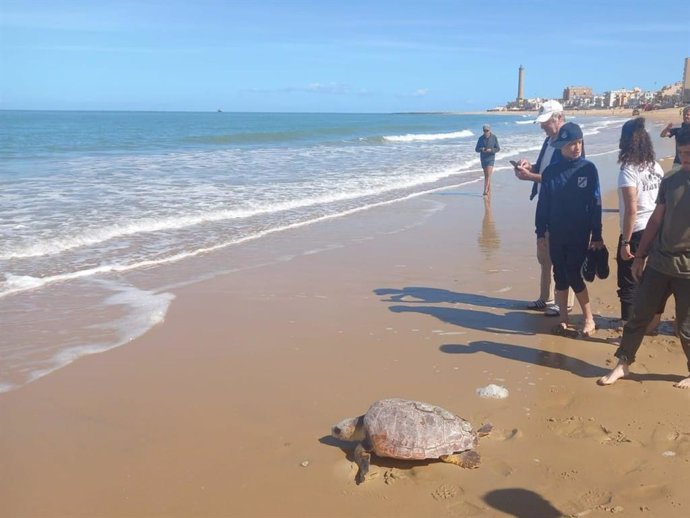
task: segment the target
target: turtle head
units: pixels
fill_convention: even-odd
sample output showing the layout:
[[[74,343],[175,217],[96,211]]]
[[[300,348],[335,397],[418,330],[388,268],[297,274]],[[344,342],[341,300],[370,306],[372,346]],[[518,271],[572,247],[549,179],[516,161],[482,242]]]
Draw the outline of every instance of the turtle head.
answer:
[[[363,432],[362,428],[363,424],[363,416],[348,418],[338,423],[331,428],[331,432],[334,437],[338,439],[348,441],[361,440],[363,437]]]

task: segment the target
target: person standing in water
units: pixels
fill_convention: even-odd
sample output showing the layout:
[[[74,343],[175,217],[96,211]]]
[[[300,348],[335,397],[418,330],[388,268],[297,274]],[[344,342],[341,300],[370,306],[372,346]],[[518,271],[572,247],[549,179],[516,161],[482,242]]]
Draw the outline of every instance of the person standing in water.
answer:
[[[491,175],[493,171],[496,153],[500,151],[497,137],[491,132],[491,127],[488,123],[483,126],[483,134],[479,138],[475,150],[476,152],[480,153],[480,160],[484,175],[484,189],[483,196],[489,196],[491,189]]]

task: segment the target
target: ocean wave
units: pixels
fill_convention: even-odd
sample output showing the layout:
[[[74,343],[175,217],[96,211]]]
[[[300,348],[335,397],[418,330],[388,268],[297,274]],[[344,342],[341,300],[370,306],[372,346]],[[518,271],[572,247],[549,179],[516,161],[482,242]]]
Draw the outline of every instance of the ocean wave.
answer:
[[[430,134],[412,134],[393,136],[384,136],[382,140],[392,142],[403,142],[426,141],[430,141],[454,139],[471,137],[475,134],[469,130],[462,130],[457,132]]]
[[[311,195],[286,201],[274,200],[269,203],[257,201],[240,208],[215,210],[193,214],[183,214],[176,216],[142,218],[138,220],[113,223],[101,228],[84,229],[81,233],[50,238],[35,242],[7,245],[0,253],[0,260],[13,260],[56,255],[70,250],[102,244],[111,240],[125,237],[169,231],[175,231],[209,223],[236,220],[246,220],[250,218],[310,208],[315,206],[331,204],[384,194],[401,189],[409,189],[438,181],[456,174],[461,174],[477,164],[479,159],[471,159],[461,164],[430,171],[420,174],[409,174],[399,177],[354,178],[342,184],[336,192],[332,188],[320,189],[323,194],[316,192]],[[29,278],[21,282],[32,282]]]
[[[42,277],[22,276],[5,273],[5,282],[0,284],[0,298],[35,289],[59,282],[64,282],[112,273],[122,273],[135,270],[175,263],[184,260],[214,252],[232,246],[253,241],[272,234],[302,227],[347,216],[374,208],[400,202],[420,196],[450,188],[458,187],[479,181],[478,177],[464,182],[425,189],[387,200],[366,204],[329,214],[322,215],[306,220],[269,228],[254,233],[206,247],[178,253],[170,256],[154,259],[148,259],[129,264],[113,263],[85,269]]]

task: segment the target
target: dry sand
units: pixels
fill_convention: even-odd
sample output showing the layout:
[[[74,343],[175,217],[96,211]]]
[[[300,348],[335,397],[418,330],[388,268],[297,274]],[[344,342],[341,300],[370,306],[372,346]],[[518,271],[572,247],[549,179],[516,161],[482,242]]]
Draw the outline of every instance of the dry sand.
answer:
[[[604,338],[616,335],[615,262],[609,279],[589,285],[600,333],[591,341],[553,337],[548,331],[555,321],[523,307],[537,292],[538,265],[534,256],[533,203],[528,201],[529,186],[508,172],[496,172],[490,205],[480,195],[481,183],[378,208],[347,218],[292,231],[287,238],[324,250],[178,290],[165,322],[128,346],[86,358],[18,390],[0,395],[0,499],[3,517],[215,517],[484,516],[488,517],[625,516],[680,517],[690,514],[690,392],[672,388],[685,373],[685,360],[668,321],[674,305],[669,303],[661,336],[645,339],[631,378],[604,389],[594,381],[610,367],[614,348]],[[374,459],[371,479],[358,487],[351,454],[328,436],[330,426],[342,418],[363,413],[373,400],[394,396],[433,402],[479,424],[493,422],[494,432],[479,443],[482,465],[473,471],[438,462],[408,462]],[[605,202],[605,241],[614,249],[617,236],[617,204],[610,177]],[[508,388],[510,395],[504,400],[480,399],[474,391],[492,382]]]

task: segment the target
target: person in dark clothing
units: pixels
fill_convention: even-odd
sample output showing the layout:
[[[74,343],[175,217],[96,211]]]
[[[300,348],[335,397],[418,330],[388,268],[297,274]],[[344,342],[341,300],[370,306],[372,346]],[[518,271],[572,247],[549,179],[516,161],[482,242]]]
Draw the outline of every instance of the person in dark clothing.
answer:
[[[547,167],[542,176],[535,220],[538,243],[549,233],[549,251],[553,265],[554,279],[556,287],[556,302],[560,308],[560,322],[553,329],[553,333],[569,336],[577,336],[576,332],[569,328],[567,305],[568,288],[572,288],[583,312],[584,322],[581,332],[584,336],[591,336],[596,330],[587,290],[581,271],[588,249],[603,249],[601,214],[601,201],[598,172],[595,165],[582,157],[583,134],[579,126],[573,123],[566,123],[559,130],[554,146],[562,152],[562,160]]]
[[[686,106],[682,111],[683,121],[680,127],[673,128],[673,123],[669,123],[662,131],[660,135],[661,137],[676,138],[676,153],[670,174],[673,174],[681,168],[681,162],[678,150],[677,136],[681,130],[690,128],[690,106]]]
[[[483,135],[479,137],[475,150],[476,152],[480,153],[480,161],[484,174],[484,190],[483,195],[487,197],[490,193],[491,187],[491,175],[493,170],[495,159],[495,154],[500,151],[500,149],[497,138],[491,131],[490,125],[486,124],[483,127]]]
[[[621,343],[615,354],[620,361],[609,373],[598,380],[599,385],[610,385],[629,374],[629,367],[633,362],[644,337],[646,328],[654,317],[658,307],[665,299],[669,290],[673,293],[676,307],[676,321],[677,333],[687,360],[687,367],[690,371],[690,128],[680,131],[676,139],[681,163],[681,169],[661,181],[655,209],[648,222],[636,251],[631,273],[640,283],[635,298],[631,318],[624,327]],[[690,389],[690,375],[674,385],[679,388]]]

